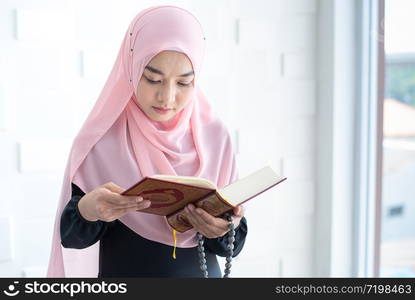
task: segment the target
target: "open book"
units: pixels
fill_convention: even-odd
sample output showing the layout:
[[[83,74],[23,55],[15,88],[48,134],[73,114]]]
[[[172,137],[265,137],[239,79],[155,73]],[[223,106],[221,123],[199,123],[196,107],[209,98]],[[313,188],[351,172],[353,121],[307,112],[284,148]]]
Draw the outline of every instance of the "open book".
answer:
[[[142,212],[166,216],[167,220],[171,227],[180,232],[184,232],[192,228],[191,224],[187,220],[187,214],[184,210],[185,206],[190,203],[205,210],[210,214],[216,217],[221,215],[227,212],[273,187],[286,179],[276,174],[271,167],[267,166],[222,188],[218,189],[215,184],[207,179],[189,176],[159,175],[155,175],[144,178],[123,192],[122,195],[131,195],[140,196],[151,201],[151,206],[139,211]]]

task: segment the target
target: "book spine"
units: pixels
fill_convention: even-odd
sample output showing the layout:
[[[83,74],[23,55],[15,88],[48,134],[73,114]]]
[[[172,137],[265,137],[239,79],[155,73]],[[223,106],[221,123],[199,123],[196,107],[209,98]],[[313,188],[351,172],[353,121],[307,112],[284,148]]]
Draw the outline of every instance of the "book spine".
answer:
[[[215,217],[222,215],[224,213],[233,209],[233,206],[228,203],[221,198],[219,194],[215,192],[193,202],[194,206],[201,208],[207,212]],[[167,216],[166,215],[167,221],[172,228],[179,232],[184,232],[192,228],[192,225],[188,221],[187,214],[183,208]]]

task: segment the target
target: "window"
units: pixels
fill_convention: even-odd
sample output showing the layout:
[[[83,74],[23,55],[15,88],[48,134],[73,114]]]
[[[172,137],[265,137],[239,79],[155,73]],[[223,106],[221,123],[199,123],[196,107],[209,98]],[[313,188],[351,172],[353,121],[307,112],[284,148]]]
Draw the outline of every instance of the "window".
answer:
[[[415,26],[415,20],[412,13],[415,9],[414,1],[396,0],[385,0],[385,79],[383,115],[383,149],[382,208],[380,254],[380,277],[415,277],[415,272],[415,41],[410,34]]]

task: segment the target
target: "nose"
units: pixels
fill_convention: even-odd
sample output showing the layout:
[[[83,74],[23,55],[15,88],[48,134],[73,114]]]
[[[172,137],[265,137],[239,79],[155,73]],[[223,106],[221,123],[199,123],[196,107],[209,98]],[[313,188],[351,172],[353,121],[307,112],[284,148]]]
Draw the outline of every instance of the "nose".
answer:
[[[163,108],[168,108],[172,107],[173,102],[174,103],[176,95],[176,90],[174,85],[169,83],[167,83],[162,85],[159,91],[158,100],[160,104]]]

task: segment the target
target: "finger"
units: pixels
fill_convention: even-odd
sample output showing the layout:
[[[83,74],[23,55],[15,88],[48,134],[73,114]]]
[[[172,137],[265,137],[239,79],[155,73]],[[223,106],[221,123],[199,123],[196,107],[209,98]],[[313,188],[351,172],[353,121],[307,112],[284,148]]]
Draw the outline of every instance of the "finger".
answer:
[[[188,206],[185,206],[184,210],[186,214],[186,216],[188,220],[195,228],[200,226],[199,225],[199,224],[190,210]]]
[[[215,233],[217,235],[221,236],[227,232],[228,230],[228,222],[222,218],[212,216],[207,212],[204,210],[200,208],[196,208],[195,210],[195,214],[197,214],[200,219],[206,224],[210,226]]]
[[[117,194],[113,194],[105,200],[115,205],[130,205],[138,203],[143,201],[143,197],[139,196],[124,196]]]
[[[244,209],[245,208],[241,207],[238,212],[235,213],[235,210],[233,215],[232,217],[232,221],[234,225],[234,227],[235,229],[239,227],[241,219],[243,218],[244,214]]]
[[[137,202],[141,200],[139,199],[143,200],[141,196],[126,195],[121,195],[122,192],[124,192],[124,189],[112,182],[109,182],[103,185],[103,186],[109,193],[112,197],[111,196],[111,201],[115,203],[117,202],[121,204],[127,204],[127,203],[136,201]]]
[[[211,226],[213,226],[216,228],[215,231],[216,232],[218,236],[222,236],[228,232],[229,230],[229,222],[225,219],[221,217],[215,217],[211,215],[203,209],[197,208],[196,211],[199,215],[200,217],[204,219],[204,221],[210,224],[215,224]],[[240,218],[242,218],[238,216],[234,216],[233,218],[233,222],[236,228],[237,225],[238,226]]]
[[[207,237],[215,237],[223,235],[226,231],[226,224],[221,224],[219,219],[212,216],[202,209],[199,208],[195,209],[194,205],[189,205],[188,211],[189,210],[194,222],[198,225],[196,226],[203,231]]]
[[[211,215],[207,212],[204,210],[200,208],[196,208],[194,211],[198,218],[200,218],[204,223],[212,226],[221,227],[222,224],[218,223],[218,221],[222,220],[221,218],[217,218]]]
[[[128,211],[127,212],[131,210],[135,211],[143,209],[149,207],[151,204],[152,203],[148,200],[146,200],[141,203],[137,204],[134,204],[133,206],[122,208],[117,208],[113,210],[118,214],[122,213],[126,211]]]
[[[139,203],[137,203],[137,210],[141,210],[147,208],[151,206],[151,201],[149,200],[145,200]]]
[[[134,205],[125,207],[114,207],[110,209],[111,213],[113,214],[117,214],[117,215],[121,212],[125,210],[130,210],[128,209],[137,210],[138,208],[137,204]]]
[[[130,207],[132,208],[127,208],[119,209],[115,211],[116,218],[119,218],[127,213],[136,211],[137,209],[137,207]]]
[[[123,192],[124,190],[124,189],[112,182],[108,182],[103,185],[103,187],[104,187],[112,192],[117,193],[118,193],[118,194]]]
[[[193,213],[190,210],[188,206],[186,206],[185,209],[184,208],[188,220],[194,228],[196,230],[206,236],[204,228],[195,217]]]
[[[151,201],[147,200],[144,200],[137,203],[136,202],[124,204],[122,204],[107,202],[106,207],[111,210],[119,210],[131,208],[135,208],[136,210],[140,210],[148,207],[151,205]]]
[[[244,211],[245,211],[243,206],[238,206],[234,208],[233,211],[233,215],[235,216],[242,217],[244,215]]]
[[[122,203],[114,201],[108,200],[107,202],[106,200],[105,206],[111,209],[119,209],[133,207],[138,207],[136,206],[140,203],[142,203],[142,201],[138,202],[133,201],[125,202]]]
[[[127,212],[131,210],[136,210],[136,206],[137,205],[125,208],[113,208],[109,207],[101,208],[99,214],[99,219],[108,222],[110,222],[118,218]]]

